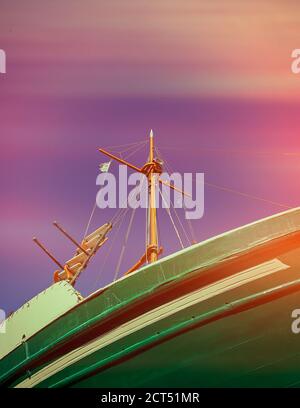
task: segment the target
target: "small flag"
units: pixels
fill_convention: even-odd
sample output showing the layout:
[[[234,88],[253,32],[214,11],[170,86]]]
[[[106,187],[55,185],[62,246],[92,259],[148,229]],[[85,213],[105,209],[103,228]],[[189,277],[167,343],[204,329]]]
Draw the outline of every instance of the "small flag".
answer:
[[[99,170],[102,172],[108,172],[111,162],[110,160],[109,162],[101,163],[99,166]]]

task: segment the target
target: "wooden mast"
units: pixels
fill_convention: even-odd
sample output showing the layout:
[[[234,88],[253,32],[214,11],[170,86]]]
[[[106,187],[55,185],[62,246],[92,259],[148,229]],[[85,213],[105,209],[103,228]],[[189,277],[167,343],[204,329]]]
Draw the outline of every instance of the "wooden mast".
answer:
[[[149,149],[149,160],[140,168],[125,160],[109,152],[102,148],[97,149],[102,153],[109,157],[111,159],[115,160],[120,163],[127,166],[133,170],[145,174],[148,180],[149,213],[149,226],[148,237],[149,241],[145,252],[140,259],[127,273],[130,273],[134,271],[147,261],[151,263],[157,261],[158,257],[162,252],[163,248],[158,246],[157,220],[156,197],[156,190],[159,183],[163,184],[176,191],[189,196],[188,194],[169,183],[161,179],[160,176],[162,172],[162,161],[155,159],[154,137],[152,129],[150,132]]]
[[[157,261],[159,253],[162,253],[162,248],[158,248],[157,223],[156,198],[156,190],[158,181],[162,182],[158,177],[162,172],[162,167],[160,163],[156,161],[155,156],[154,141],[154,137],[152,129],[150,132],[149,155],[149,159],[141,169],[125,160],[120,158],[109,152],[99,147],[99,151],[112,159],[117,161],[122,164],[126,165],[130,168],[141,173],[145,174],[148,180],[149,213],[149,242],[146,249],[145,258],[150,263]]]
[[[149,159],[150,167],[149,165],[150,170],[148,176],[148,180],[149,200],[150,208],[149,212],[150,220],[149,219],[150,229],[149,244],[147,250],[150,254],[149,262],[151,263],[157,261],[158,257],[158,248],[157,225],[156,198],[156,168],[154,160],[154,137],[152,129],[150,132],[150,150]]]

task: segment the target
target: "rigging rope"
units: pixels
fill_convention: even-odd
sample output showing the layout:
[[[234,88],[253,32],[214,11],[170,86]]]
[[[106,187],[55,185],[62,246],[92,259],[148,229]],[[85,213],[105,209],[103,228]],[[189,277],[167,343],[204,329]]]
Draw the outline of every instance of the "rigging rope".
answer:
[[[171,203],[177,218],[186,237],[189,245],[193,242],[197,242],[195,235],[195,233],[192,225],[191,220],[187,219],[187,223],[190,234],[190,238],[188,235],[185,229],[183,224],[180,220],[180,218],[172,202]],[[169,174],[172,174],[173,172],[170,165],[169,164],[158,148],[156,148],[156,151],[158,155],[162,158],[165,164],[167,170]]]
[[[123,216],[122,215],[122,211],[124,210],[123,206],[127,201],[127,196],[126,199],[121,203],[121,207],[113,216],[110,221],[112,224],[118,222],[119,217]],[[142,149],[147,142],[143,141],[144,142],[138,142],[138,144],[142,144],[136,148],[134,145],[135,149],[125,158],[127,158],[138,152],[138,151]],[[92,212],[89,223],[90,223],[95,211],[96,203],[95,205]]]
[[[242,150],[230,150],[226,149],[204,148],[200,148],[196,150],[198,151],[196,152],[209,152],[218,153],[233,154],[237,154],[258,155],[273,155],[297,157],[299,155],[288,152],[264,151]],[[185,145],[184,147],[172,146],[161,146],[160,144],[160,149],[165,150],[177,150],[181,152],[185,150],[188,147],[193,148],[193,146],[189,146]]]
[[[166,206],[166,209],[172,223],[174,229],[179,241],[182,248],[183,250],[184,246],[180,236],[179,232],[175,224],[169,208],[168,209],[167,204],[159,185],[159,192]]]
[[[121,222],[115,223],[116,229],[112,231],[114,231],[114,235],[112,239],[109,247],[104,257],[103,262],[99,271],[96,278],[94,286],[95,290],[97,288],[100,280],[100,278],[103,272],[104,268],[111,253],[113,248],[116,241],[119,236],[119,233],[122,225],[125,218],[126,212],[122,215],[124,216],[119,220]]]
[[[127,148],[125,148],[125,150],[140,144],[144,144],[148,142],[145,140],[142,141],[129,143],[128,144],[114,145],[106,146],[106,148],[110,148],[111,149],[116,150],[116,148],[127,146]]]
[[[143,142],[139,142],[136,144],[131,146],[124,149],[114,149],[107,147],[105,148],[116,154],[124,155],[129,153],[135,149],[140,147],[144,147],[145,146],[147,142],[145,141],[141,141]]]
[[[183,231],[188,244],[189,245],[193,244],[192,243],[184,227],[182,222],[181,221],[179,216],[172,202],[171,203],[171,207],[172,207],[177,219],[180,226]],[[186,220],[189,221],[191,220]]]
[[[263,198],[253,195],[243,192],[229,188],[217,185],[212,183],[204,182],[204,184],[217,189],[228,192],[232,193],[256,200],[261,201],[287,209],[290,209],[294,207],[292,207],[282,203],[277,202]]]
[[[143,145],[142,145],[138,147],[133,151],[129,153],[129,154],[124,157],[126,159],[127,159],[139,151],[146,146],[145,145],[144,143]]]
[[[136,146],[132,146],[134,149],[134,151],[130,152],[128,156],[125,157],[127,158],[131,156],[136,153],[143,148],[148,141],[143,141],[141,142],[131,143],[135,145]],[[84,237],[86,236],[88,231],[95,212],[97,205],[97,203],[95,202],[87,225],[85,230]],[[115,220],[121,215],[123,208],[122,209],[124,203],[126,202],[123,202],[121,207],[111,219],[110,221],[111,223],[116,222]],[[139,145],[137,148],[136,145]],[[127,197],[126,200],[127,202]]]
[[[146,263],[148,263],[148,256],[147,251],[149,243],[149,204],[146,209],[146,218],[145,235],[146,235],[145,240],[145,247]]]
[[[235,194],[248,198],[264,202],[283,208],[287,209],[291,209],[293,207],[286,205],[288,204],[281,203],[271,200],[270,200],[260,197],[233,189],[222,186],[217,185],[212,183],[204,182],[205,185],[224,191],[234,194]],[[195,241],[195,235],[190,220],[187,220],[193,240]],[[167,169],[169,167],[166,161],[165,161]],[[161,154],[159,150],[157,148],[157,153]],[[229,151],[223,151],[226,152],[231,152]],[[211,149],[209,150],[213,150],[215,149]],[[173,148],[176,149],[176,147]],[[208,150],[210,149],[205,149]],[[285,154],[287,153],[282,153]]]
[[[83,237],[84,239],[87,235],[90,225],[96,209],[97,205],[96,200],[95,203],[92,209],[88,222],[86,226],[85,232],[84,233],[84,237]]]
[[[114,281],[117,279],[119,272],[121,264],[124,254],[128,239],[131,229],[133,221],[133,219],[135,214],[136,208],[134,208],[131,216],[130,221],[128,226],[127,231],[123,245],[120,255],[119,259],[115,272]],[[144,179],[140,186],[139,191],[139,193],[140,195],[144,186],[145,179]],[[125,209],[128,210],[129,210],[129,208]]]
[[[97,278],[97,283],[103,270],[109,256],[112,250],[116,240],[119,235],[120,228],[124,221],[129,208],[119,208],[119,210],[115,213],[111,219],[111,221],[116,227],[116,232],[108,251],[107,251],[100,271]],[[257,200],[288,209],[293,208],[285,204],[270,200],[240,191],[215,184],[206,182],[203,183],[207,186],[255,200]],[[142,149],[148,142],[148,140],[145,141],[137,142],[120,145],[108,146],[110,149],[125,148],[117,151],[127,159]],[[171,208],[174,210],[175,215],[189,245],[191,242],[189,235],[188,235],[172,202],[171,203],[171,207],[166,209],[180,244],[183,249],[184,245],[177,227],[171,213]],[[114,280],[116,280],[118,276],[128,240],[131,231],[136,209],[133,209],[125,237],[123,245],[116,268],[115,273]],[[205,151],[214,151],[220,153],[241,153],[270,154],[270,152],[254,152],[232,151],[217,149],[199,149]],[[87,235],[97,206],[96,201],[93,207],[85,230],[84,237]],[[146,255],[149,242],[149,209],[146,212]],[[188,225],[192,239],[192,241],[195,241],[195,234],[190,220],[187,220]],[[166,201],[159,186],[158,188],[162,199],[167,207]],[[172,174],[171,168],[164,158],[167,170]],[[162,158],[160,150],[156,148],[157,154]],[[176,147],[169,147],[172,149],[176,149]],[[160,147],[164,149],[168,147]]]
[[[125,237],[125,240],[122,247],[117,265],[115,272],[114,278],[114,282],[117,278],[120,270],[120,268],[123,258],[125,251],[126,246],[131,229],[133,222],[134,217],[136,209],[137,208],[133,209],[130,219],[129,225],[128,226]]]

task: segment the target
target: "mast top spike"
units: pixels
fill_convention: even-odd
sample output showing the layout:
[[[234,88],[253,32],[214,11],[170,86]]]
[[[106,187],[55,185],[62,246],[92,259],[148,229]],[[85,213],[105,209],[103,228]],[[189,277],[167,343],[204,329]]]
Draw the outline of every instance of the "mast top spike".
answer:
[[[153,130],[151,128],[150,133],[150,137],[153,138],[154,134],[153,135]]]

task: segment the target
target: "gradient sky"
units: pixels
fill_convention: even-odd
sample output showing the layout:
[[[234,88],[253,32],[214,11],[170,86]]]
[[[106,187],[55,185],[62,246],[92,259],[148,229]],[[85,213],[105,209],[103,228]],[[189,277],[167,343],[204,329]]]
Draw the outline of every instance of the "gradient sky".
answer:
[[[55,218],[78,239],[82,237],[97,191],[95,183],[98,164],[105,159],[97,151],[97,147],[138,141],[147,138],[150,128],[154,129],[157,144],[174,170],[180,171],[205,172],[205,181],[293,207],[299,205],[300,149],[300,76],[291,73],[291,51],[300,47],[300,2],[295,0],[256,0],[252,1],[230,0],[191,1],[185,0],[136,1],[120,0],[59,0],[0,0],[0,47],[7,53],[7,74],[0,74],[1,194],[0,211],[1,241],[0,306],[9,313],[50,284],[55,267],[31,241],[35,234],[63,261],[70,258],[73,248],[50,224]],[[220,190],[207,186],[205,192],[205,214],[203,219],[192,222],[198,241],[282,210],[281,206]],[[99,273],[105,250],[99,253],[78,284],[78,289],[85,295],[113,279],[117,255],[121,248],[115,247],[101,277]],[[124,261],[124,271],[142,255],[144,234],[143,215],[139,213]],[[179,249],[168,219],[161,216],[161,236],[166,254]],[[93,227],[107,221],[107,213],[97,210]],[[141,165],[147,152],[142,151],[131,159]]]

